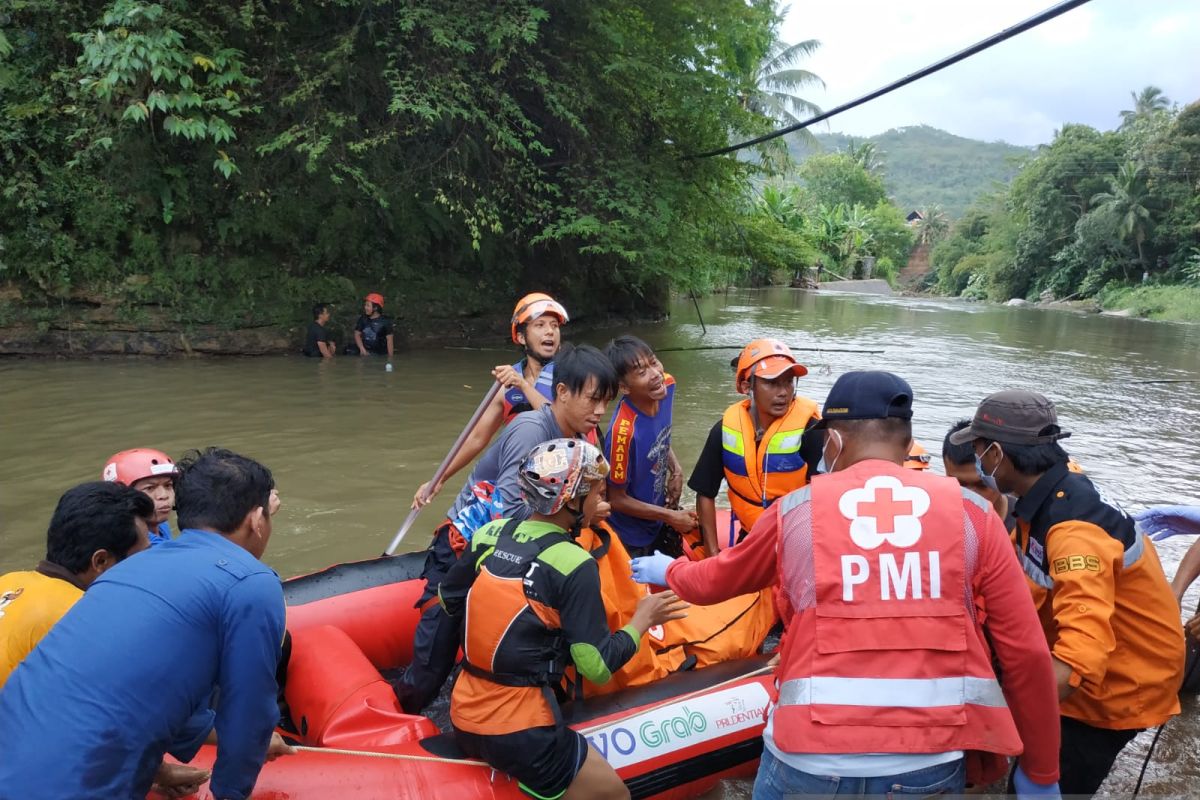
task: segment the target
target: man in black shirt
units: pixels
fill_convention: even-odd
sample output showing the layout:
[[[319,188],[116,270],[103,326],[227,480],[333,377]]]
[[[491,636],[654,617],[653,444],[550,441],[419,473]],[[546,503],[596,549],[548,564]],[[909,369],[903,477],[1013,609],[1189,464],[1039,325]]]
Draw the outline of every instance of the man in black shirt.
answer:
[[[391,318],[383,315],[384,297],[378,293],[369,293],[364,300],[364,311],[356,323],[354,337],[359,355],[364,356],[371,354],[386,354],[390,363],[394,350],[394,325]]]
[[[304,347],[302,351],[305,356],[329,358],[334,357],[336,345],[329,332],[325,326],[330,318],[329,304],[317,303],[312,307],[313,321],[307,327]]]

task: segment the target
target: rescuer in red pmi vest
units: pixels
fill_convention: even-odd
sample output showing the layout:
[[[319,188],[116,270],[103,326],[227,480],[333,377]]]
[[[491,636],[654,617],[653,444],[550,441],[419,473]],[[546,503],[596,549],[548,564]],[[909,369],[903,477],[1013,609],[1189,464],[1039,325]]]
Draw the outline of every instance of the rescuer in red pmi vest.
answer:
[[[1018,797],[1057,795],[1059,736],[1055,682],[1047,645],[1039,637],[1040,625],[1002,523],[988,503],[947,477],[902,468],[911,445],[912,390],[904,380],[888,372],[853,372],[842,375],[829,392],[819,425],[826,433],[820,475],[767,508],[741,544],[705,561],[672,560],[658,554],[633,561],[635,580],[669,586],[679,597],[696,604],[709,604],[777,584],[780,612],[786,626],[776,678],[779,692],[768,716],[754,798],[769,800],[800,794],[949,794],[1003,777],[1009,756],[1021,754],[1013,778]],[[993,669],[993,654],[1006,680],[1002,685]]]

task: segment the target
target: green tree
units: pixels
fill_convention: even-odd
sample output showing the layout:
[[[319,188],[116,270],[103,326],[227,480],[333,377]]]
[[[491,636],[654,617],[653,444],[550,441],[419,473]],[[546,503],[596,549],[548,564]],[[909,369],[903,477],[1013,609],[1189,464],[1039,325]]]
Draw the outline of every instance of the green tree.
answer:
[[[1153,222],[1151,212],[1146,206],[1149,201],[1143,166],[1130,162],[1120,164],[1117,174],[1109,178],[1109,191],[1098,193],[1091,198],[1093,204],[1110,212],[1118,221],[1117,228],[1123,240],[1132,239],[1136,247],[1138,262],[1145,268],[1146,264],[1143,246]]]
[[[159,308],[183,321],[239,324],[296,319],[313,299],[353,298],[366,283],[432,315],[481,314],[526,285],[544,286],[579,308],[661,303],[669,287],[705,287],[744,274],[748,267],[742,232],[751,213],[749,182],[757,167],[739,159],[684,161],[679,157],[767,131],[773,122],[743,106],[739,64],[762,61],[779,20],[769,0],[682,0],[673,3],[451,0],[327,0],[315,4],[22,0],[4,6],[0,52],[0,218],[4,219],[0,277],[20,283],[33,302],[57,305],[75,289],[87,286],[139,308]]]
[[[882,177],[885,172],[884,154],[874,142],[868,141],[857,142],[850,138],[845,153],[868,174]]]
[[[839,202],[851,207],[857,204],[870,209],[888,197],[881,177],[869,173],[845,152],[815,156],[805,161],[800,167],[797,174],[812,205],[836,206]]]
[[[920,211],[921,218],[916,225],[916,239],[919,244],[933,246],[948,234],[950,226],[949,219],[940,206],[934,205],[925,208]]]
[[[1123,126],[1131,123],[1138,118],[1148,117],[1169,110],[1171,103],[1161,88],[1149,84],[1139,92],[1130,92],[1134,108],[1120,111]]]
[[[799,91],[818,86],[824,88],[824,81],[814,73],[796,66],[815,52],[821,45],[819,40],[812,39],[790,44],[777,40],[772,42],[767,51],[746,76],[741,93],[743,108],[785,124],[793,124],[823,112],[818,105],[797,95]],[[798,134],[806,140],[813,141],[811,132],[805,129]]]

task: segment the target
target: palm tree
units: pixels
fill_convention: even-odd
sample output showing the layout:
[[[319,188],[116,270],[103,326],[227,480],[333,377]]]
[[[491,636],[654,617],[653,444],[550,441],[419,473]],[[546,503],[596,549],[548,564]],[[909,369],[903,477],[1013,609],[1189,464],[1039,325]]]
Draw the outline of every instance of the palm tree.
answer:
[[[916,226],[917,244],[931,246],[941,240],[949,230],[949,221],[947,216],[940,206],[935,204],[920,211],[921,217]]]
[[[1149,116],[1155,113],[1168,110],[1171,103],[1161,88],[1149,84],[1139,92],[1130,92],[1134,108],[1120,111],[1123,126],[1129,124],[1138,118]]]
[[[820,46],[819,40],[811,39],[791,45],[778,40],[772,43],[764,57],[747,78],[746,87],[742,94],[742,107],[786,124],[793,124],[822,112],[819,106],[794,94],[799,90],[814,86],[825,87],[824,81],[812,72],[794,66],[803,59],[812,55]],[[798,133],[810,144],[815,144],[815,137],[806,129]]]
[[[1092,198],[1092,203],[1096,209],[1106,209],[1113,213],[1118,221],[1118,229],[1124,241],[1132,237],[1136,245],[1139,261],[1145,269],[1143,245],[1152,224],[1151,214],[1145,203],[1149,195],[1146,187],[1143,166],[1132,161],[1120,165],[1117,175],[1109,177],[1110,191],[1095,194]]]
[[[879,150],[876,144],[868,141],[857,143],[851,138],[848,142],[845,152],[851,159],[868,173],[874,175],[882,175],[884,168],[883,151]]]

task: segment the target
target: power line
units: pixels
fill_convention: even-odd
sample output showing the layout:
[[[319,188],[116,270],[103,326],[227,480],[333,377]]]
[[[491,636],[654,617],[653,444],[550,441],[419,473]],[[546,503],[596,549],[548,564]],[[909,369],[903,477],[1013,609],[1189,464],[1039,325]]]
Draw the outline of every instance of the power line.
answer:
[[[937,62],[868,94],[804,121],[747,141],[702,153],[683,156],[683,160],[696,160],[726,154],[762,143],[797,131],[895,91],[900,88],[944,69],[1011,38],[1034,28],[1090,1],[1088,0],[1065,0],[1042,12]]]

